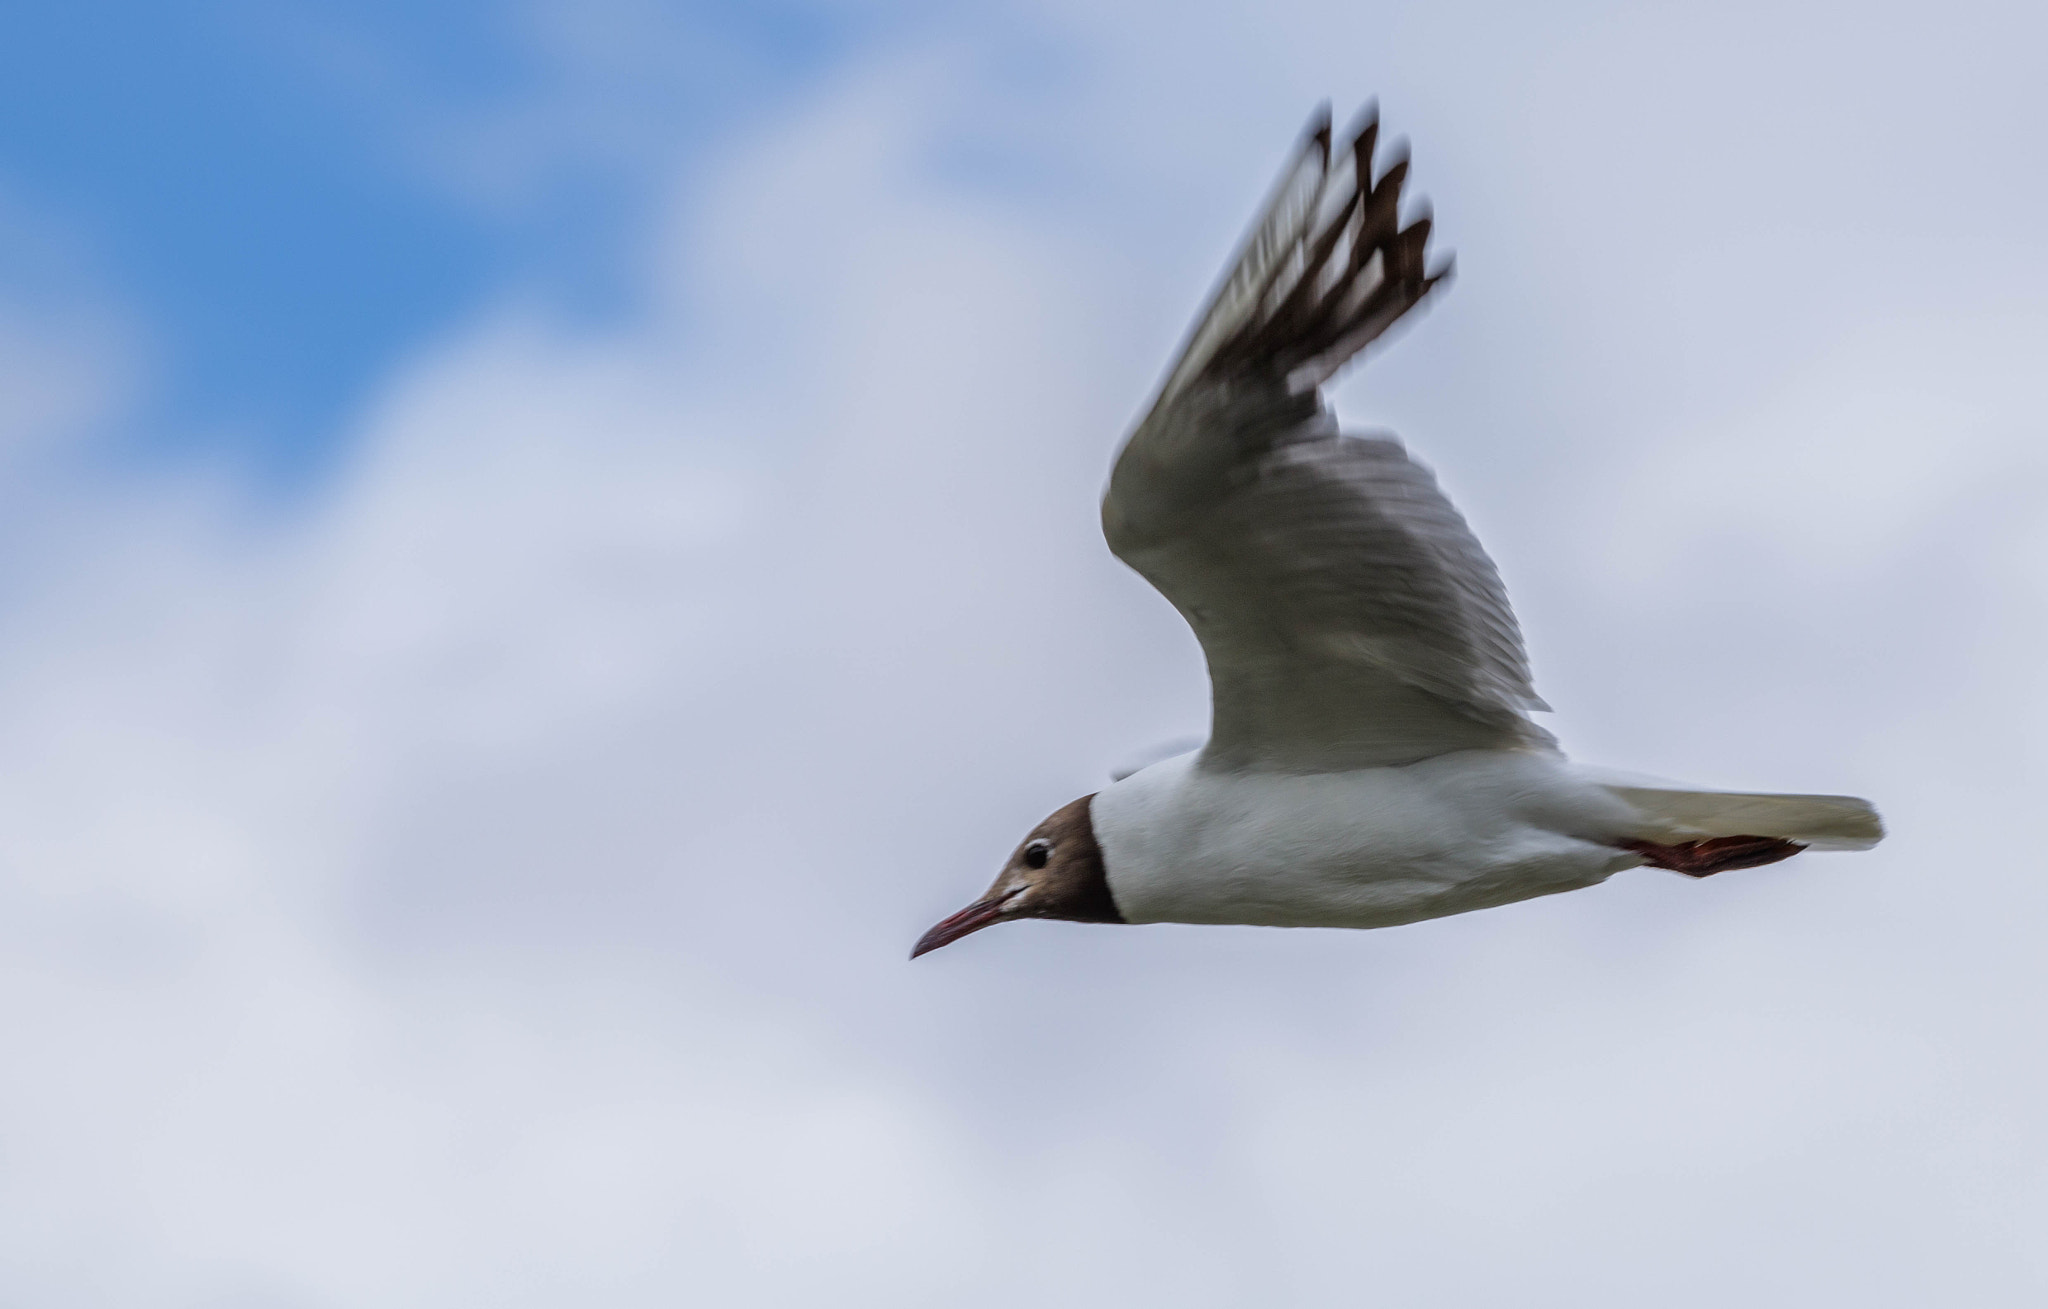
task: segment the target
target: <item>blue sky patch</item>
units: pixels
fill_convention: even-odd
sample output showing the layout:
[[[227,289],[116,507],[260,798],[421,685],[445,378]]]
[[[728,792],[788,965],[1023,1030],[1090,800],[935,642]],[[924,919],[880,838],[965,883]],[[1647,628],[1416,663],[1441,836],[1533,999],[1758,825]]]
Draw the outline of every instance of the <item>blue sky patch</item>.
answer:
[[[450,127],[549,109],[550,98],[599,95],[623,122],[644,105],[647,134],[683,157],[788,83],[814,73],[842,39],[831,21],[774,6],[700,5],[661,11],[662,31],[680,54],[670,77],[660,49],[616,77],[585,69],[585,88],[559,86],[566,77],[532,30],[549,11],[481,3],[360,3],[314,11],[221,4],[174,6],[86,0],[17,11],[0,56],[0,195],[78,235],[96,276],[144,325],[157,355],[156,385],[130,439],[137,457],[226,452],[280,485],[316,475],[365,396],[398,358],[508,287],[535,290],[573,314],[601,318],[627,309],[632,294],[618,260],[651,187],[617,156],[567,150],[512,194],[483,201],[443,178],[409,136],[452,138]],[[609,11],[595,5],[576,18],[601,29]]]

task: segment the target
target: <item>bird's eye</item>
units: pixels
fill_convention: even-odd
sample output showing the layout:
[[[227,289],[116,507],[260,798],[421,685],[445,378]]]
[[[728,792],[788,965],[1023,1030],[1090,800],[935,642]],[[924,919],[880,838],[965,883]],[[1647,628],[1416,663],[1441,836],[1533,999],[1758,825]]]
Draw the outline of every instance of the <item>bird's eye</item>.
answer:
[[[1044,840],[1034,840],[1025,847],[1023,854],[1023,860],[1029,868],[1040,869],[1046,866],[1053,849],[1052,843]]]

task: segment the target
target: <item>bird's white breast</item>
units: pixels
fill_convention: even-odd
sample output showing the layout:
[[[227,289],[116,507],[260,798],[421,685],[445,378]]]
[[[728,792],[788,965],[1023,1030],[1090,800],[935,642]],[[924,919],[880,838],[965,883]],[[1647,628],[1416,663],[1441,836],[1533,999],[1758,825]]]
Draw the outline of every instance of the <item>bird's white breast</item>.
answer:
[[[1400,767],[1305,775],[1207,771],[1194,753],[1157,763],[1097,793],[1091,813],[1113,897],[1127,921],[1362,927],[1409,922],[1591,885],[1640,860],[1610,842],[1631,820],[1627,809],[1551,751],[1463,751]]]

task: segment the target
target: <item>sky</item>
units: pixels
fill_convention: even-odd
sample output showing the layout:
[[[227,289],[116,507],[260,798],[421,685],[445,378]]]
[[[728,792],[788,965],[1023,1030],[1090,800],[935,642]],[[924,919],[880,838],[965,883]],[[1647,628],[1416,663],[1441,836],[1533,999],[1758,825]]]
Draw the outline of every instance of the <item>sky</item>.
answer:
[[[23,16],[0,62],[0,1097],[0,1300],[39,1308],[676,1305],[2033,1306],[2048,1292],[2048,1067],[2039,652],[2048,629],[2048,199],[2038,6],[1204,3],[720,5],[71,4]],[[1031,825],[1158,742],[1201,734],[1207,693],[1193,638],[1099,540],[1095,502],[1114,451],[1311,108],[1378,98],[1459,268],[1453,287],[1334,391],[1347,424],[1395,429],[1436,471],[1502,567],[1565,748],[1594,763],[1715,785],[1871,796],[1892,829],[1884,846],[1693,881],[1644,869],[1585,892],[1380,932],[1007,925],[908,964],[915,936],[978,893]]]

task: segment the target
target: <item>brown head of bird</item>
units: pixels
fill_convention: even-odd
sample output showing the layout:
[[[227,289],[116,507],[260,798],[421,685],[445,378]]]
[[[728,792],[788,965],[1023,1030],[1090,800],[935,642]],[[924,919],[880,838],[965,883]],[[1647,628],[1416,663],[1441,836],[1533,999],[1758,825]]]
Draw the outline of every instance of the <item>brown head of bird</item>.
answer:
[[[1124,923],[1111,895],[1102,856],[1093,831],[1090,795],[1071,802],[1043,820],[1019,845],[984,897],[940,922],[920,937],[911,954],[912,959],[990,925],[1022,918],[1044,918],[1085,922]]]

